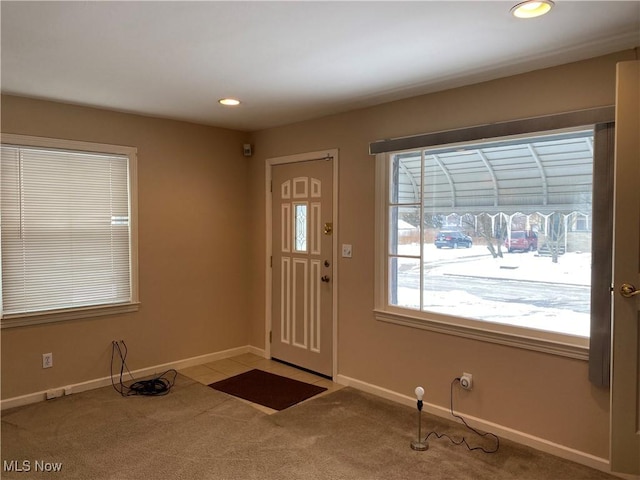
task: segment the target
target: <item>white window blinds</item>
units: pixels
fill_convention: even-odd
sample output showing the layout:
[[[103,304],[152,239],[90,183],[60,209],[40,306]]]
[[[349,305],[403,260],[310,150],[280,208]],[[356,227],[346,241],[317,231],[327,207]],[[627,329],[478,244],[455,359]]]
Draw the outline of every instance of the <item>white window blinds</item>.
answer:
[[[2,315],[33,313],[132,302],[131,268],[131,224],[128,156],[117,155],[1,145],[1,189]]]

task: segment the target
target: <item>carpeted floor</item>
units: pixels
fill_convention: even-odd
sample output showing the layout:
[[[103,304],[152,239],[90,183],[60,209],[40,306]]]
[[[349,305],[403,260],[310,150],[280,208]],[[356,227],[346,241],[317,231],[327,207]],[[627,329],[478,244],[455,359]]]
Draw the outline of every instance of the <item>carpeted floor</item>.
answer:
[[[537,480],[592,480],[616,478],[595,470],[503,440],[498,453],[489,455],[454,446],[445,440],[431,440],[428,452],[415,452],[408,447],[414,435],[416,415],[413,409],[349,388],[319,396],[272,415],[266,415],[242,401],[179,375],[174,389],[165,397],[121,397],[108,387],[2,412],[2,462],[30,462],[31,472],[2,472],[2,479],[135,479],[298,480],[305,479],[404,480],[408,479]],[[463,432],[459,424],[428,417],[425,422],[425,430],[437,429],[454,435]],[[62,472],[44,474],[33,470],[37,461],[62,463]]]

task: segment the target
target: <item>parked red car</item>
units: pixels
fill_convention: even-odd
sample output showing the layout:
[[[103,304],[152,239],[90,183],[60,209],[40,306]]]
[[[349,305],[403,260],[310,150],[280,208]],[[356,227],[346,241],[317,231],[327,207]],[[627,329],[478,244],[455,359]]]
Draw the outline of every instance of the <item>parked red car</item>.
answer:
[[[538,247],[538,238],[536,233],[531,231],[512,231],[510,237],[505,240],[504,244],[510,253],[514,251],[535,251]]]

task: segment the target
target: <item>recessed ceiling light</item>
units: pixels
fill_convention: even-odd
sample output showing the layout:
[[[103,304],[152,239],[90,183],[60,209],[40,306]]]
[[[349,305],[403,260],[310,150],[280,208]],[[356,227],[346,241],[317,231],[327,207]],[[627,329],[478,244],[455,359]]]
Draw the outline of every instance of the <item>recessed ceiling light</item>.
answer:
[[[219,103],[226,106],[235,106],[240,104],[240,101],[236,99],[230,98],[224,98],[217,101],[219,102]]]
[[[548,13],[554,5],[553,0],[529,0],[519,3],[510,9],[511,13],[516,17],[521,18],[534,18]]]

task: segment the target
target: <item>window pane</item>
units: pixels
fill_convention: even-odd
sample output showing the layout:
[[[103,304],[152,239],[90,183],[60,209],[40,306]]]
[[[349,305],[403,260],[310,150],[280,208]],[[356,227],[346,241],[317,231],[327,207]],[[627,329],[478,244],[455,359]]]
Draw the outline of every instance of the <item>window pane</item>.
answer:
[[[420,260],[415,258],[395,257],[389,258],[389,271],[395,273],[390,277],[389,290],[389,304],[402,307],[419,310],[420,308]]]
[[[423,156],[412,154],[392,156],[390,187],[397,204],[410,203],[405,185],[417,185],[422,207],[422,245],[402,241],[401,219],[420,217],[420,207],[390,207],[390,255],[416,255],[422,258],[419,266],[410,259],[390,259],[390,287],[392,304],[414,308],[418,301],[422,310],[466,318],[589,337],[590,307],[593,141],[592,129],[520,139],[425,150]],[[399,181],[404,176],[417,174],[417,179]]]
[[[419,207],[391,207],[389,217],[390,221],[389,230],[389,253],[395,255],[401,255],[420,256],[420,211]]]
[[[307,215],[307,204],[294,204],[294,213],[295,217],[294,221],[295,229],[295,250],[301,252],[307,252],[307,234],[308,230],[307,226],[308,222]]]
[[[420,162],[421,156],[419,151],[394,155],[391,162],[390,181],[390,204],[409,204],[407,203],[419,204],[421,195],[421,176],[420,172],[421,166]]]

